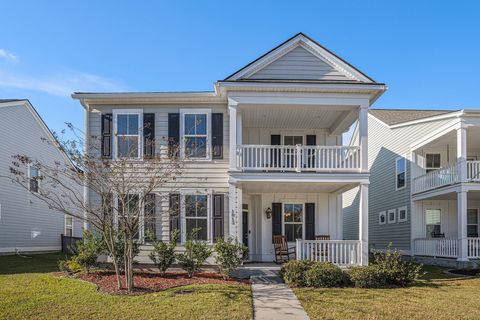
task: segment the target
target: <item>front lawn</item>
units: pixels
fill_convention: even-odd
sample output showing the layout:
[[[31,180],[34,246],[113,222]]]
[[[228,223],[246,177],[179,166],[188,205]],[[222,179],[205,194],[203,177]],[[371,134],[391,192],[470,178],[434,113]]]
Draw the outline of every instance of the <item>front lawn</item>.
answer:
[[[110,295],[98,292],[95,285],[78,280],[60,277],[49,272],[57,271],[56,261],[63,256],[56,254],[47,255],[32,255],[24,258],[16,256],[0,256],[0,319],[88,319],[92,318],[103,319],[226,319],[250,319],[252,315],[250,287],[245,285],[193,285],[178,287],[160,292],[131,296]]]
[[[311,319],[406,319],[410,320],[421,319],[437,320],[458,319],[480,319],[480,278],[473,278],[469,279],[449,276],[442,273],[440,269],[435,267],[426,267],[427,274],[415,286],[408,288],[382,289],[336,288],[327,289],[299,288],[293,289]]]

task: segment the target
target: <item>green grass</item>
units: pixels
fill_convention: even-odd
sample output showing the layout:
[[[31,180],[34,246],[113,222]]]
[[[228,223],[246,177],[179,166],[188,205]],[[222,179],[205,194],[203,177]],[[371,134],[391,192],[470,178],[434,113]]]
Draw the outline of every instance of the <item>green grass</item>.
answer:
[[[406,319],[410,320],[423,319],[435,320],[458,319],[480,319],[480,278],[463,278],[450,276],[443,273],[441,269],[434,267],[425,267],[426,275],[415,285],[409,288],[379,289],[338,288],[330,289],[296,288],[294,291],[311,319]]]
[[[88,319],[92,318],[103,319],[223,319],[250,319],[252,314],[251,303],[251,294],[249,286],[233,285],[191,285],[167,290],[162,292],[131,296],[120,296],[104,294],[97,291],[96,286],[92,284],[73,279],[59,277],[49,272],[57,271],[57,260],[64,257],[58,254],[32,255],[27,258],[22,258],[18,256],[0,256],[0,319]]]

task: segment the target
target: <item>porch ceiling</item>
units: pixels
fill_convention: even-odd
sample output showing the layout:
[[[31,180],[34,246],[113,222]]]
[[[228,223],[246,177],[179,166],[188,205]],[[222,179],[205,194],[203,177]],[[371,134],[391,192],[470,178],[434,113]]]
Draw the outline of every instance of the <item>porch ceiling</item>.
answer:
[[[331,107],[331,108],[315,106],[287,106],[258,106],[254,108],[243,109],[243,124],[245,127],[258,128],[272,128],[287,129],[291,128],[306,129],[312,129],[331,128],[341,121],[347,119],[347,123],[342,123],[343,126],[350,127],[358,117],[358,109],[338,107],[339,108]]]
[[[241,184],[243,192],[254,194],[257,193],[332,193],[349,190],[359,184],[331,183],[306,182],[302,183],[291,183],[253,182],[242,182]]]
[[[436,196],[429,197],[428,199],[422,199],[423,201],[434,200],[457,200],[457,192],[448,192],[450,193],[440,194]],[[467,194],[467,200],[470,201],[479,201],[480,199],[480,191],[469,191]]]
[[[448,147],[451,150],[456,150],[457,142],[457,134],[455,130],[453,130],[444,135],[421,147],[420,149],[440,149]],[[480,151],[480,140],[477,138],[480,137],[480,126],[474,126],[467,128],[467,151]],[[451,155],[455,157],[455,153]]]

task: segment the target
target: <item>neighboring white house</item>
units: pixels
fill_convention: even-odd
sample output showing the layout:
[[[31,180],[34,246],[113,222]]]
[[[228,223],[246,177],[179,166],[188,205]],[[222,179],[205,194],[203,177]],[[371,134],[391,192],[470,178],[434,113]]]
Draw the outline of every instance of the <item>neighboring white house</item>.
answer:
[[[0,100],[0,254],[17,252],[52,251],[61,250],[61,234],[76,236],[82,236],[82,223],[64,215],[49,209],[45,203],[38,199],[27,190],[11,181],[12,176],[10,172],[14,155],[26,155],[38,160],[53,163],[55,160],[65,164],[68,160],[63,153],[53,145],[42,142],[42,139],[49,139],[53,142],[54,137],[28,100]],[[42,174],[35,167],[24,167],[25,172],[31,177]],[[42,187],[41,183],[31,183],[32,191]]]
[[[371,248],[384,249],[391,243],[393,247],[403,250],[405,254],[413,255],[418,259],[430,263],[434,262],[449,265],[468,265],[468,261],[480,259],[480,138],[480,110],[385,110],[371,109],[369,116],[369,167],[370,171],[369,240]],[[358,190],[353,189],[344,195],[344,234],[347,239],[357,237],[354,226],[358,220]],[[352,141],[358,140],[358,134],[354,133]]]
[[[155,141],[155,154],[169,149],[168,140],[178,141],[183,150],[190,140],[203,145],[187,162],[180,191],[170,194],[171,201],[157,203],[155,229],[157,237],[168,241],[171,229],[180,229],[183,241],[187,232],[195,226],[202,226],[204,231],[202,235],[208,241],[217,236],[230,236],[249,245],[251,261],[271,261],[275,258],[271,235],[285,235],[293,245],[297,241],[299,258],[317,259],[320,255],[316,236],[328,236],[328,254],[323,257],[337,264],[351,265],[368,263],[368,198],[369,182],[368,159],[368,109],[386,89],[385,85],[377,82],[308,37],[301,32],[223,80],[216,81],[213,92],[97,93],[75,93],[72,98],[79,99],[85,110],[86,139],[92,136],[104,137],[104,157],[116,158],[122,153],[117,141],[126,131],[125,123],[138,123],[139,129],[146,120],[151,124]],[[358,237],[352,241],[343,239],[342,193],[356,187],[360,190],[360,221],[357,225]],[[360,139],[356,146],[343,146],[342,136],[355,121],[359,122]],[[185,202],[191,201],[192,197],[207,208],[205,215],[188,211]],[[138,158],[142,159],[143,130],[132,130],[129,134],[138,144]],[[181,210],[180,219],[170,217],[163,208],[179,202]],[[92,202],[96,195],[89,193],[85,197]],[[144,236],[144,226],[140,226],[140,237]]]

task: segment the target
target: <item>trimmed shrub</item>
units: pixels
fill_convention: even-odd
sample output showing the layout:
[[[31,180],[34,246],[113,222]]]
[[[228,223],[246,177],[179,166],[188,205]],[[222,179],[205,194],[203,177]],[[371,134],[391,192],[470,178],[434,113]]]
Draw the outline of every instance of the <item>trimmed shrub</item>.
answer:
[[[355,287],[362,288],[379,288],[387,286],[386,278],[384,274],[378,267],[374,265],[369,265],[371,266],[353,267],[348,269],[349,278]]]
[[[373,264],[386,279],[387,286],[388,285],[406,287],[416,281],[423,275],[422,270],[422,265],[416,263],[403,260],[399,251],[390,249],[390,246],[386,252],[374,252],[374,262]]]
[[[185,243],[185,252],[174,255],[181,266],[188,274],[190,278],[196,273],[208,258],[211,255],[212,251],[206,242],[201,240],[197,240],[197,234],[200,229],[197,228],[192,230]]]
[[[230,278],[233,271],[237,269],[240,264],[245,261],[248,254],[248,247],[247,247],[240,243],[234,242],[230,237],[226,240],[223,238],[217,238],[215,243],[214,248],[217,254],[215,258],[215,262],[218,266],[220,271],[224,276],[225,280],[226,279]]]
[[[298,287],[303,287],[307,285],[305,275],[306,271],[310,269],[314,263],[313,261],[305,260],[301,260],[299,261],[295,260],[291,260],[284,264],[281,269],[280,275],[285,282],[291,286]]]
[[[168,268],[174,263],[175,259],[175,249],[179,236],[179,231],[175,230],[172,234],[170,239],[168,243],[164,243],[164,242],[160,240],[153,240],[153,250],[150,254],[149,257],[158,268],[163,276],[164,276]],[[150,239],[154,239],[151,236]]]
[[[346,286],[349,281],[347,274],[344,272],[337,266],[329,262],[316,262],[307,270],[305,272],[304,276],[306,285],[309,287],[339,287]]]

